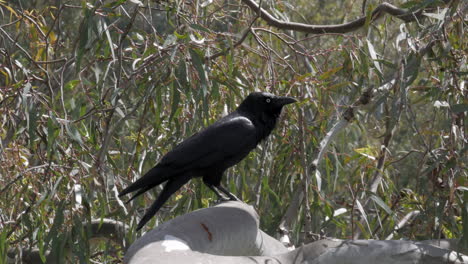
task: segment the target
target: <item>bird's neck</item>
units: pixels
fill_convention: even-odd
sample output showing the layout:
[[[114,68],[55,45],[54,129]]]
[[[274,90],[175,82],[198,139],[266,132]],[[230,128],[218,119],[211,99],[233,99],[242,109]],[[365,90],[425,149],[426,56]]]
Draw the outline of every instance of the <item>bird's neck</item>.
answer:
[[[273,129],[275,128],[279,114],[277,116],[276,114],[261,112],[263,113],[254,114],[247,112],[240,112],[241,115],[245,116],[251,120],[254,125],[256,129],[257,139],[258,143],[263,140],[270,135]]]
[[[262,128],[259,132],[261,139],[262,140],[269,136],[273,129],[275,128],[277,121],[279,115],[272,114],[268,114],[264,113],[259,120],[260,124],[261,123],[260,127]]]

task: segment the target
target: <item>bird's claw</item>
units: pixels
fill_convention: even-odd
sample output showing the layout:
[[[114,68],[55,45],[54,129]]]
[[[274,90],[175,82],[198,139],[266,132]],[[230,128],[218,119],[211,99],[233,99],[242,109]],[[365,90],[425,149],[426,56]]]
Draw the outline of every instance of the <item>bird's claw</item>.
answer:
[[[215,204],[219,204],[224,202],[231,201],[231,200],[230,198],[222,197],[218,197],[218,198],[215,202]]]
[[[234,195],[232,193],[228,200],[231,201],[237,201],[241,202],[243,201]]]

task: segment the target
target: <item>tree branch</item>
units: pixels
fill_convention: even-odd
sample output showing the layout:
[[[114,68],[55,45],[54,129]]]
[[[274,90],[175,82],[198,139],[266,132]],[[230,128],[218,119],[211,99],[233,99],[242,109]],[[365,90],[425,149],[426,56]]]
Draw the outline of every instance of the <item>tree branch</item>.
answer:
[[[341,24],[329,25],[315,25],[293,22],[287,22],[279,20],[274,17],[269,13],[258,5],[254,0],[241,0],[255,12],[260,15],[261,18],[266,21],[268,25],[279,28],[280,29],[297,31],[314,34],[333,33],[345,33],[357,30],[358,29],[365,25],[367,18],[365,16],[349,22]],[[388,14],[404,21],[405,22],[410,22],[415,21],[422,16],[423,11],[430,10],[422,8],[414,10],[409,10],[400,8],[385,2],[377,6],[372,12],[370,21],[372,22],[380,18],[385,14]],[[447,4],[450,0],[444,0],[443,3]]]

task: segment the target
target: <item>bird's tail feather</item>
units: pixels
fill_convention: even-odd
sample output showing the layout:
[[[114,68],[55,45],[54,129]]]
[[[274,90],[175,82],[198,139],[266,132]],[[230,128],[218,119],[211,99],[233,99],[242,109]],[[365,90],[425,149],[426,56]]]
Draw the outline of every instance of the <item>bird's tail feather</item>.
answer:
[[[156,213],[161,207],[168,199],[168,198],[190,180],[190,174],[184,174],[179,176],[172,179],[168,180],[162,191],[159,195],[157,199],[146,212],[145,214],[138,224],[137,230],[140,230]]]
[[[137,191],[139,192],[136,193],[127,201],[124,203],[126,204],[130,203],[132,200],[136,198],[140,195],[152,188],[156,186],[149,185],[149,186],[144,187]]]
[[[166,181],[166,180],[173,175],[164,171],[159,167],[156,166],[149,171],[142,177],[123,190],[119,193],[119,197],[123,196],[127,194],[135,191],[140,190],[139,192],[130,199],[131,200],[135,198],[142,193]]]

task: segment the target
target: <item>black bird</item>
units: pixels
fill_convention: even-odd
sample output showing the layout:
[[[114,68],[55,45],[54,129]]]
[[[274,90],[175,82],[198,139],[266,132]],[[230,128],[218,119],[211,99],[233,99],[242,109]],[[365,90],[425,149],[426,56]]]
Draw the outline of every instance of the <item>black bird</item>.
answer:
[[[203,181],[220,199],[224,198],[218,191],[222,192],[232,200],[239,200],[221,185],[222,175],[225,170],[241,161],[245,157],[263,140],[269,135],[274,128],[280,115],[283,106],[296,102],[295,98],[278,96],[263,92],[255,92],[250,94],[238,107],[235,111],[217,121],[211,125],[180,143],[163,157],[159,163],[142,177],[118,194],[122,196],[137,191],[128,202],[152,188],[162,183],[167,182],[157,199],[147,211],[139,223],[137,230],[142,228],[170,197],[174,193],[192,178],[203,177]]]

